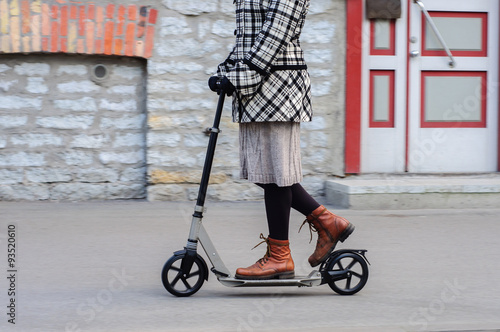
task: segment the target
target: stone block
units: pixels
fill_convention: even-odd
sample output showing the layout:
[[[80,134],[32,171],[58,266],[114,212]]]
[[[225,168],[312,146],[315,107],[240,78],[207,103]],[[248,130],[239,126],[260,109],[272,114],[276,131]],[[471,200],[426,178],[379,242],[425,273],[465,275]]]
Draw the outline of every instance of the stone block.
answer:
[[[305,43],[324,44],[332,43],[335,34],[336,26],[334,23],[327,21],[309,21],[304,27],[301,33],[301,42]]]
[[[180,140],[181,140],[181,136],[177,133],[164,133],[150,132],[147,136],[147,145],[148,147],[159,146],[164,146],[175,147],[179,146]]]
[[[311,146],[317,147],[321,147],[325,148],[328,147],[328,137],[324,132],[320,131],[314,131],[309,134],[310,138],[310,142]]]
[[[201,134],[185,134],[183,139],[185,147],[206,147],[208,144],[209,137],[208,137],[203,133],[199,133]]]
[[[210,32],[211,34],[211,29],[212,21],[208,19],[200,19],[198,22],[198,35],[197,33],[198,39],[204,39]]]
[[[0,185],[14,184],[21,183],[22,183],[24,178],[24,174],[23,170],[19,169],[0,169]]]
[[[170,116],[161,116],[149,115],[148,120],[148,127],[152,130],[163,130],[171,128],[174,126],[174,118]],[[151,132],[147,134],[150,136]]]
[[[202,81],[198,81],[192,80],[186,85],[188,86],[188,90],[190,93],[199,94],[203,94],[208,92],[207,87],[207,81],[206,80]]]
[[[23,64],[16,65],[14,68],[14,72],[19,75],[26,76],[45,76],[49,75],[50,71],[50,65],[46,63],[21,63]]]
[[[40,77],[28,77],[27,82],[26,91],[36,94],[46,94],[49,90],[48,86],[45,83],[45,82],[44,78]]]
[[[189,26],[185,17],[163,17],[160,22],[161,22],[160,29],[160,37],[175,36],[188,34],[192,32],[192,30]]]
[[[131,184],[127,185],[119,184],[108,184],[106,192],[106,199],[141,199],[146,198],[146,187],[142,184]]]
[[[85,134],[74,136],[70,144],[70,147],[75,148],[79,148],[96,149],[101,148],[106,145],[105,144],[109,143],[109,136],[101,135],[83,135]]]
[[[137,112],[137,100],[133,99],[125,100],[123,100],[119,102],[113,102],[106,99],[102,99],[99,104],[99,108],[102,110],[107,111],[128,112]]]
[[[58,154],[58,156],[62,158],[68,166],[69,165],[81,166],[84,165],[89,165],[93,163],[93,153],[91,152],[82,151],[78,150],[72,150],[70,151]]]
[[[163,5],[167,8],[173,10],[185,15],[199,15],[203,13],[212,13],[217,11],[218,0],[206,0],[202,1],[194,0],[162,0]]]
[[[234,31],[236,27],[234,20],[218,20],[213,23],[212,29],[212,33],[221,37],[233,37],[234,35]]]
[[[113,143],[113,147],[115,148],[120,147],[131,147],[135,146],[144,147],[146,144],[145,139],[146,141],[145,134],[141,133],[129,133],[127,134],[117,134]]]
[[[206,116],[191,114],[176,114],[176,116],[160,116],[150,115],[148,121],[148,125],[152,130],[156,130],[169,129],[173,130],[181,128],[203,128],[207,120]]]
[[[150,183],[153,184],[187,183],[198,184],[201,182],[202,172],[201,170],[197,171],[196,170],[190,171],[168,171],[157,169],[153,169],[150,174]],[[210,175],[209,184],[221,184],[227,182],[227,175],[222,172],[215,172]]]
[[[145,161],[145,155],[143,149],[138,151],[120,153],[114,152],[103,152],[99,153],[99,159],[102,163],[106,165],[111,163],[130,164],[135,164],[140,163]]]
[[[321,64],[332,63],[333,61],[333,54],[332,50],[328,49],[307,49],[305,50],[304,51],[304,56],[307,63],[316,64]]]
[[[57,70],[57,76],[65,75],[78,76],[83,76],[88,75],[88,71],[87,66],[83,65],[60,65]]]
[[[133,116],[124,116],[116,118],[101,118],[101,124],[100,126],[103,130],[112,128],[125,129],[141,129],[144,127],[146,118],[145,114],[140,114]]]
[[[230,184],[223,184],[213,185],[208,188],[207,194],[207,198],[211,200],[222,201],[240,201],[255,200],[259,200],[263,198],[263,190],[254,184],[246,182],[242,183],[235,182]]]
[[[188,74],[203,71],[204,67],[200,63],[194,62],[176,62],[172,61],[168,62],[161,62],[152,60],[148,62],[148,72],[153,78],[155,75],[170,74]],[[151,83],[151,79],[148,83],[149,84]]]
[[[301,123],[302,130],[303,129],[309,131],[320,130],[324,130],[327,126],[325,118],[321,116],[314,116],[312,121],[311,122],[307,122]]]
[[[193,38],[186,38],[184,39],[166,39],[163,43],[156,45],[156,49],[158,54],[163,57],[181,57],[200,58],[208,54],[219,50],[221,44],[213,39],[205,40],[201,42]]]
[[[332,77],[334,74],[332,70],[330,69],[314,68],[310,68],[312,69],[308,69],[308,71],[311,77],[315,78],[322,77],[332,78]]]
[[[173,81],[167,80],[153,80],[149,82],[148,83],[148,89],[150,93],[154,94],[161,93],[162,95],[167,94],[169,94],[175,92],[183,92],[186,90],[184,82]]]
[[[222,13],[229,16],[234,17],[235,13],[235,8],[234,3],[233,3],[229,1],[222,1],[220,4],[220,9],[221,13]]]
[[[122,172],[121,177],[120,175],[119,181],[124,182],[133,182],[146,183],[146,167],[142,167],[138,168],[125,168]]]
[[[163,98],[149,98],[147,102],[148,110],[155,111],[155,110],[168,111],[179,111],[198,110],[196,111],[205,110],[214,110],[216,105],[212,99],[202,98],[191,98],[187,100],[171,100]]]
[[[37,166],[43,166],[46,164],[44,154],[40,153],[33,153],[20,152],[11,154],[8,153],[0,154],[0,166],[22,167]]]
[[[304,167],[310,167],[314,169],[317,169],[322,166],[327,159],[326,155],[327,157],[326,149],[314,148],[316,149],[309,149],[305,154],[305,158],[302,159],[302,163]]]
[[[93,122],[95,116],[85,115],[77,115],[79,116],[71,115],[66,116],[50,117],[38,117],[36,120],[36,124],[41,127],[45,128],[60,129],[88,129]]]
[[[185,189],[182,185],[172,184],[161,184],[163,185],[157,184],[159,185],[147,186],[147,196],[149,201],[183,201],[187,198]]]
[[[0,64],[0,73],[3,73],[8,71],[12,69],[13,68],[5,64]]]
[[[69,111],[82,111],[97,112],[98,110],[97,105],[94,98],[90,97],[85,97],[78,99],[64,99],[54,100],[54,104],[56,108]]]
[[[31,134],[27,133],[29,134],[12,135],[10,139],[13,145],[25,145],[31,148],[35,147],[48,146],[61,146],[63,143],[63,139],[57,135],[51,134]]]
[[[14,85],[14,86],[18,85],[19,81],[17,80],[11,80],[7,81],[5,80],[1,80],[0,83],[0,91],[8,92],[10,88],[10,87]]]
[[[147,158],[148,164],[157,166],[174,167],[192,167],[198,165],[196,156],[193,157],[191,154],[185,153],[176,153],[176,151],[163,151],[156,151],[149,149],[147,152]]]
[[[92,168],[88,169],[79,169],[75,176],[75,181],[85,183],[108,183],[106,182],[113,183],[118,181],[118,171],[114,169],[104,168]]]
[[[111,87],[107,90],[109,94],[129,95],[136,95],[137,91],[137,86],[133,85],[116,85]]]
[[[324,82],[320,82],[322,83],[317,82],[311,86],[311,92],[313,97],[318,97],[327,96],[331,94],[331,88],[332,84],[329,80]]]
[[[316,197],[320,197],[324,195],[325,191],[325,181],[323,178],[315,176],[306,176],[301,183],[301,184],[304,188],[311,196]]]
[[[100,87],[91,81],[89,80],[85,80],[87,81],[73,81],[62,83],[57,84],[57,88],[59,92],[64,93],[86,93],[95,92],[99,91]]]
[[[311,3],[309,9],[309,13],[308,15],[310,16],[318,14],[323,14],[328,11],[332,9],[333,2],[330,0],[314,0],[316,1],[311,1]]]
[[[50,197],[48,186],[44,185],[0,185],[0,201],[27,201],[48,200]]]
[[[113,65],[112,68],[112,75],[124,78],[129,81],[136,80],[142,77],[143,73],[143,71],[141,67],[133,66],[135,67],[130,67],[118,65]]]
[[[48,168],[33,168],[26,170],[26,179],[31,182],[40,183],[47,183],[66,182],[71,181],[72,177],[71,172],[66,169]]]
[[[42,110],[42,98],[38,97],[21,97],[13,95],[9,95],[5,96],[0,96],[0,109],[15,110],[25,109],[29,109]]]
[[[4,115],[6,116],[0,116],[0,127],[5,128],[14,128],[23,126],[27,124],[28,118],[27,116],[22,116],[12,115],[14,116],[8,115]]]
[[[50,199],[53,200],[78,201],[85,200],[106,199],[106,194],[107,184],[74,183],[62,183],[53,186],[50,191]]]

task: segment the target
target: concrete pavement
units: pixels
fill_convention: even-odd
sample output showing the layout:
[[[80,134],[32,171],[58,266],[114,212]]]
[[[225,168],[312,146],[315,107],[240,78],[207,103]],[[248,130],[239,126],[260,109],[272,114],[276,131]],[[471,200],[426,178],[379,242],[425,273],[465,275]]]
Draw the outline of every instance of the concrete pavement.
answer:
[[[350,297],[336,295],[327,285],[311,288],[228,288],[218,283],[213,274],[197,294],[187,298],[175,298],[163,289],[160,278],[162,266],[175,250],[182,249],[188,234],[194,203],[116,201],[110,202],[62,203],[32,203],[0,202],[0,266],[5,276],[0,282],[0,331],[310,331],[314,332],[327,331],[491,331],[500,329],[500,209],[462,210],[438,210],[370,211],[340,210],[336,212],[356,224],[356,231],[340,248],[368,249],[367,257],[371,261],[369,282],[360,293]],[[258,235],[266,232],[263,202],[225,203],[208,202],[204,223],[227,267],[232,271],[238,266],[251,264],[263,255],[265,247],[249,250],[259,242]],[[307,258],[314,249],[314,243],[309,244],[308,229],[296,233],[304,217],[293,212],[290,234],[297,275],[309,273]],[[8,264],[8,244],[15,237],[15,297],[8,294],[12,286]],[[13,297],[15,301],[15,325],[8,322],[9,306]],[[15,227],[15,233],[8,234],[9,226]]]

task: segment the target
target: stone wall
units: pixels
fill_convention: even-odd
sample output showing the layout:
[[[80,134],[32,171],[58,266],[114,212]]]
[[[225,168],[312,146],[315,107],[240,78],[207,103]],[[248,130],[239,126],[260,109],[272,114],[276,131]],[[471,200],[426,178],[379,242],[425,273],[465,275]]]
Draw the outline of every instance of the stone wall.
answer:
[[[150,39],[154,34],[154,46],[147,54],[139,53],[146,60],[113,56],[102,58],[80,55],[69,56],[35,53],[24,55],[19,53],[0,56],[0,199],[65,200],[132,198],[146,197],[150,200],[178,200],[195,199],[208,141],[205,129],[211,126],[218,97],[208,89],[206,82],[219,63],[225,59],[234,42],[234,6],[231,0],[172,0],[128,1],[110,0],[98,5],[106,9],[102,27],[113,26],[109,22],[119,18],[121,7],[135,5],[151,28]],[[344,162],[344,126],[345,0],[313,0],[301,39],[311,75],[314,113],[313,121],[302,125],[303,184],[314,196],[324,195],[324,181],[333,175],[342,175]],[[229,100],[225,107],[208,195],[208,199],[221,200],[260,199],[262,194],[260,188],[239,179],[238,127],[230,121]],[[112,74],[106,82],[93,82],[89,77],[93,64],[105,61]],[[93,1],[85,1],[45,0],[51,7],[68,5],[89,8]],[[106,30],[96,31],[95,42],[105,46]],[[84,9],[76,11],[75,22],[80,22],[78,14],[89,15]],[[0,32],[5,36],[4,25],[1,21]],[[84,53],[74,48],[74,54]],[[0,0],[1,5],[8,0]]]
[[[53,55],[21,56],[0,56],[0,200],[67,200],[144,198],[146,181],[145,156],[145,61],[128,58],[112,59],[97,57]],[[92,70],[98,63],[110,70],[107,77],[92,80]]]
[[[208,139],[203,130],[210,125],[215,111],[217,96],[208,91],[206,82],[218,64],[225,59],[234,42],[234,6],[231,0],[209,0],[201,2],[194,0],[163,0],[158,23],[154,55],[148,62],[148,123],[150,130],[148,134],[148,198],[152,200],[195,198]],[[302,150],[305,187],[317,196],[324,194],[324,182],[329,176],[343,174],[344,118],[344,58],[345,38],[344,32],[345,12],[344,0],[316,0],[312,2],[301,39],[312,80],[314,118],[311,123],[304,123],[302,127]],[[217,148],[211,185],[208,194],[208,199],[233,200],[255,199],[261,197],[262,191],[255,186],[239,179],[237,125],[231,123],[229,101],[226,106]]]

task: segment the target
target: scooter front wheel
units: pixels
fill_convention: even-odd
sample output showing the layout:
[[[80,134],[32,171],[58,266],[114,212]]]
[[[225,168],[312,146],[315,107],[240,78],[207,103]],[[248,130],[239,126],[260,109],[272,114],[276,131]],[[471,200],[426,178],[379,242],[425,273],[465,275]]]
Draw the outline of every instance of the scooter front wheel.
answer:
[[[369,272],[367,263],[363,257],[356,253],[348,252],[333,257],[327,264],[327,272],[330,276],[328,284],[332,290],[341,295],[352,295],[360,291],[365,285],[368,279]]]
[[[165,264],[162,270],[161,276],[163,285],[168,292],[178,297],[186,297],[194,294],[202,287],[204,280],[208,274],[206,264],[200,256],[196,255],[189,273],[184,273],[181,268],[182,261],[186,254],[172,256]]]

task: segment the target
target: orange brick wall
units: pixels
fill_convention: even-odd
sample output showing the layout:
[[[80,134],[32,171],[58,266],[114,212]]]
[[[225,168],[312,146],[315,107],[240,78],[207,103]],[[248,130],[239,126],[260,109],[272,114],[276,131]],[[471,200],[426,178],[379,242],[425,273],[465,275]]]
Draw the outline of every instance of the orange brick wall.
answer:
[[[154,34],[158,11],[148,6],[104,4],[96,4],[92,3],[82,4],[69,3],[63,0],[54,1],[0,0],[0,53],[60,52],[67,53],[116,55],[148,58],[152,56]]]

